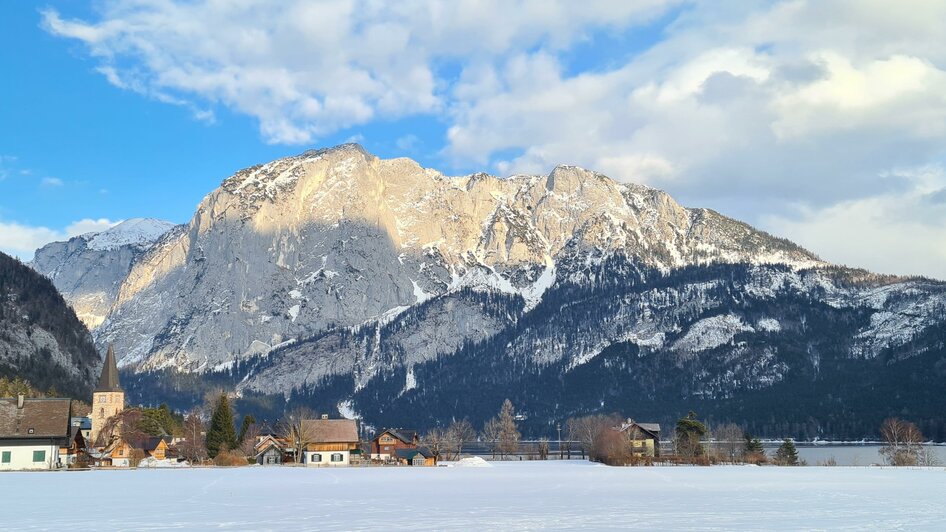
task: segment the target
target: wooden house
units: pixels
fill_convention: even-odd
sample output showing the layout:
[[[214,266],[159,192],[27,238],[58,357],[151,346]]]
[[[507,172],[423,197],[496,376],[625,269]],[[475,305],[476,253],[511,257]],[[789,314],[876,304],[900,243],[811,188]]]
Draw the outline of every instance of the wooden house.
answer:
[[[68,445],[61,446],[59,451],[60,461],[66,467],[75,465],[84,466],[88,465],[89,459],[87,452],[87,441],[85,435],[87,432],[82,430],[80,426],[73,424],[70,428],[70,436],[68,441]]]
[[[141,449],[146,457],[150,457],[159,460],[165,460],[168,458],[169,446],[166,438],[162,437],[153,437],[141,439],[136,447]]]
[[[259,465],[275,465],[282,464],[285,460],[288,446],[285,441],[272,435],[267,434],[259,437],[255,445],[256,461]]]
[[[346,466],[350,464],[352,455],[360,453],[357,421],[348,419],[330,419],[323,415],[321,419],[307,420],[302,420],[302,429],[307,436],[309,443],[306,444],[303,455],[303,463],[307,466]]]
[[[119,437],[112,441],[97,458],[96,465],[116,467],[137,467],[141,459],[150,458],[157,460],[167,460],[169,455],[169,446],[166,437],[153,437],[125,438]]]
[[[426,447],[420,446],[421,447],[395,449],[394,453],[394,458],[400,465],[415,466],[436,466],[436,458]]]
[[[70,439],[72,435],[70,420],[71,399],[28,399],[21,395],[15,398],[0,398],[0,470],[46,470],[55,469],[64,465],[60,456],[60,449],[71,446]]]
[[[419,445],[419,436],[416,430],[395,428],[388,428],[377,434],[371,443],[371,459],[376,460],[382,460],[386,461],[395,459],[397,450],[412,449],[416,449]]]
[[[110,445],[106,447],[98,463],[99,465],[117,467],[130,467],[135,458],[141,458],[135,454],[134,449],[129,443],[122,439],[118,438],[113,441]]]
[[[629,419],[618,429],[625,434],[633,454],[637,456],[658,457],[660,454],[660,425],[656,423],[640,423]]]

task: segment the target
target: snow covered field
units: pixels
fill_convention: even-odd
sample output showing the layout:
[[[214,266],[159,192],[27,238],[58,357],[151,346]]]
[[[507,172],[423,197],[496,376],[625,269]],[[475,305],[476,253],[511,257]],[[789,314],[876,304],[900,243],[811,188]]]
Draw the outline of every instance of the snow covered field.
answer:
[[[854,467],[666,467],[610,468],[585,462],[502,462],[486,468],[362,468],[338,469],[264,468],[110,471],[46,473],[7,473],[0,476],[0,528],[6,530],[44,529],[65,530],[191,529],[352,530],[375,529],[449,530],[616,529],[635,528],[725,530],[732,529],[900,529],[945,530],[946,522],[946,469],[905,469]]]

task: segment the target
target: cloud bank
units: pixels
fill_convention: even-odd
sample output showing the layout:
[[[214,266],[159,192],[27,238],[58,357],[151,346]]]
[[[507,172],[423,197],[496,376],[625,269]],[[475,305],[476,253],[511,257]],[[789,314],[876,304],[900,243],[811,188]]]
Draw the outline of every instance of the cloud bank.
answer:
[[[581,164],[620,179],[664,188],[689,205],[709,206],[795,240],[831,260],[893,273],[920,273],[946,278],[942,249],[946,248],[946,176],[946,2],[846,0],[758,2],[647,1],[643,2],[342,1],[308,2],[154,2],[111,2],[92,20],[73,20],[51,10],[43,11],[43,24],[51,33],[82,41],[112,85],[192,110],[200,120],[212,120],[214,108],[221,106],[257,118],[263,139],[274,143],[301,144],[370,123],[421,114],[435,116],[446,125],[441,155],[455,166],[485,165],[500,173],[546,172],[557,163]],[[618,36],[653,33],[645,46],[608,46]],[[404,136],[396,143],[408,151],[414,142]]]
[[[47,227],[0,221],[0,251],[17,257],[25,261],[32,260],[35,250],[51,242],[68,240],[70,238],[87,233],[103,231],[119,223],[104,218],[100,219],[84,219],[73,222],[63,229],[51,229]]]

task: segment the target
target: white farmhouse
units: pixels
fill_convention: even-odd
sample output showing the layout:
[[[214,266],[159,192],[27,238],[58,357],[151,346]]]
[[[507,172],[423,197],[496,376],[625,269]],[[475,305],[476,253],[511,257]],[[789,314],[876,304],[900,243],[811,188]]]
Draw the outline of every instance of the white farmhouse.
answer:
[[[16,398],[0,398],[0,470],[48,470],[55,469],[63,465],[60,459],[60,448],[68,448],[70,444],[70,415],[71,399],[28,399],[21,395]]]
[[[329,419],[324,414],[321,419],[302,420],[302,428],[308,441],[303,456],[303,461],[306,466],[320,467],[325,466],[346,466],[351,464],[351,455],[359,453],[359,439],[357,421],[348,419]]]

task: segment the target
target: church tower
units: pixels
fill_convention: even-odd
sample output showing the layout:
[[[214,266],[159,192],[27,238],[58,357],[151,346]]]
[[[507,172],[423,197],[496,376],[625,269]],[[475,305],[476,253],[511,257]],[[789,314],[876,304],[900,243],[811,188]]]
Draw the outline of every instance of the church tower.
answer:
[[[110,343],[106,356],[99,381],[93,393],[93,399],[91,417],[91,441],[95,442],[99,432],[105,424],[107,420],[124,409],[125,394],[120,385],[116,361],[112,345]]]

